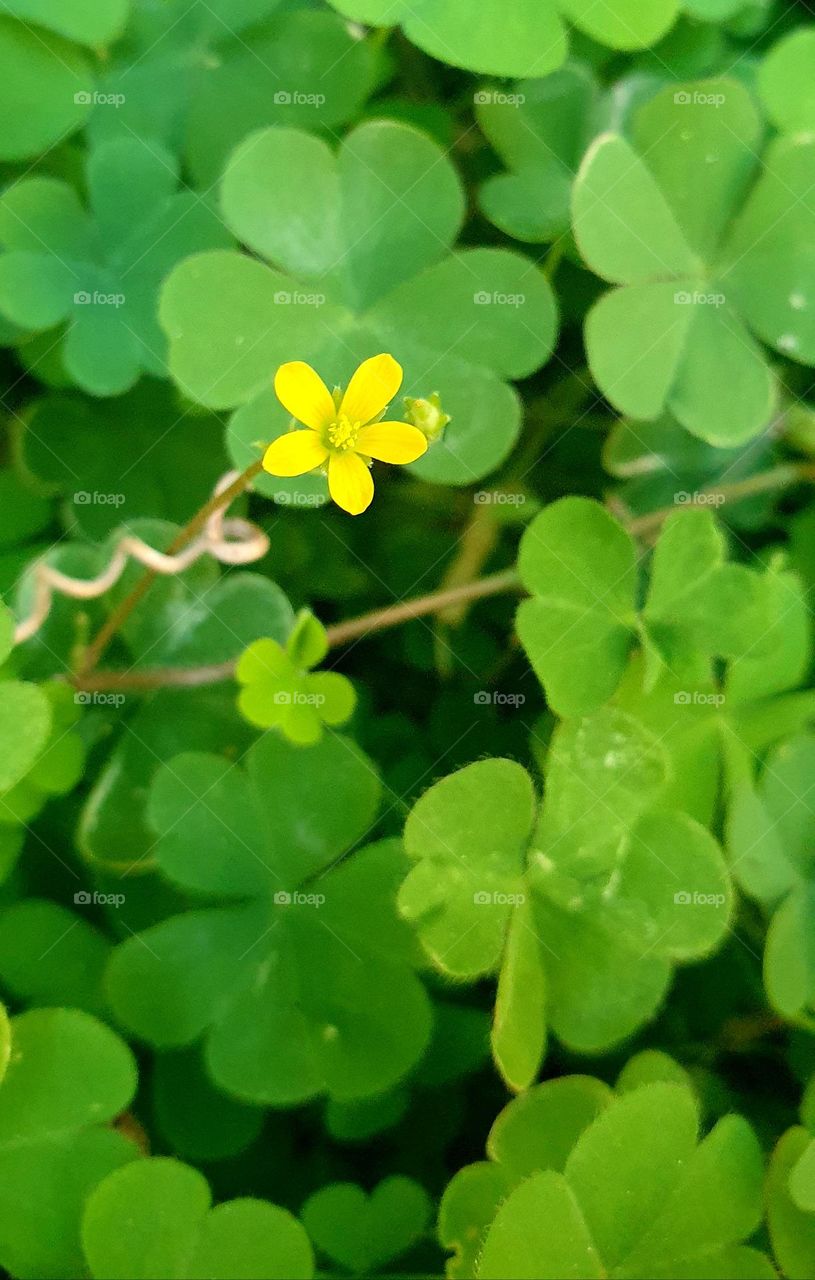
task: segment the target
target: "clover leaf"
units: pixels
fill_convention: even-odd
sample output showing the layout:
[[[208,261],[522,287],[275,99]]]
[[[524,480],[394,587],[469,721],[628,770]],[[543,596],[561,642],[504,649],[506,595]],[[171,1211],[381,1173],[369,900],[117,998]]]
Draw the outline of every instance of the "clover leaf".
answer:
[[[438,1228],[440,1243],[456,1255],[448,1261],[448,1274],[459,1280],[475,1276],[484,1237],[502,1203],[513,1190],[534,1173],[549,1169],[562,1173],[567,1159],[578,1138],[613,1100],[614,1094],[608,1085],[589,1076],[572,1074],[534,1086],[505,1105],[492,1125],[486,1143],[488,1160],[464,1166],[454,1176],[446,1188],[440,1204]]]
[[[207,190],[216,182],[229,153],[250,131],[273,125],[331,132],[357,116],[385,69],[375,42],[360,39],[335,13],[321,9],[294,7],[280,0],[167,0],[159,6],[143,7],[128,31],[127,43],[118,46],[99,80],[100,103],[89,121],[89,134],[95,143],[137,136],[181,156],[195,184]]]
[[[68,686],[52,684],[41,685],[0,677],[0,830],[7,836],[9,827],[27,823],[38,813],[49,797],[67,793],[78,781],[84,762],[84,751],[80,738],[73,730],[82,712]],[[0,602],[0,664],[7,656],[13,644],[13,617]],[[17,841],[12,837],[10,847],[4,846],[0,861],[0,882],[6,877],[18,850]]]
[[[388,1090],[418,1060],[429,1034],[429,1011],[423,988],[413,973],[414,943],[391,906],[405,859],[393,841],[368,846],[332,870],[331,865],[370,830],[379,802],[379,782],[367,758],[349,741],[331,733],[316,745],[299,749],[270,734],[253,744],[242,768],[210,754],[184,754],[161,768],[151,790],[150,817],[158,836],[154,859],[172,883],[209,902],[148,929],[119,946],[110,965],[109,990],[115,1013],[136,1035],[161,1048],[186,1045],[204,1034],[208,1067],[218,1087],[243,1100],[290,1106],[325,1092],[341,1100],[362,1098]]]
[[[597,1051],[621,1039],[653,1014],[666,989],[673,964],[703,955],[720,941],[729,919],[731,891],[721,852],[707,830],[683,813],[660,807],[668,778],[669,756],[656,737],[626,713],[609,710],[561,726],[553,737],[546,763],[546,799],[533,830],[537,807],[531,782],[523,768],[506,760],[479,761],[436,783],[415,805],[406,822],[405,846],[415,865],[400,890],[399,909],[410,919],[437,970],[459,979],[498,973],[499,983],[492,1044],[497,1064],[512,1088],[525,1088],[537,1073],[549,1026],[566,1044],[581,1051]]]
[[[83,1262],[79,1239],[80,1217],[85,1196],[101,1178],[136,1156],[135,1146],[107,1126],[130,1102],[136,1087],[136,1067],[129,1049],[115,1033],[86,1013],[69,1009],[34,1009],[11,1020],[11,1054],[5,1076],[0,1083],[0,1265],[22,1278],[81,1274]]]
[[[313,1253],[302,1225],[287,1211],[264,1200],[248,1198],[234,1199],[212,1207],[210,1190],[205,1177],[195,1169],[173,1159],[158,1157],[137,1161],[112,1173],[98,1185],[87,1201],[82,1224],[82,1241],[91,1276],[99,1280],[128,1276],[144,1280],[227,1280],[238,1274],[246,1280],[309,1280],[313,1275]],[[123,1217],[128,1221],[128,1232],[120,1230]]]
[[[693,665],[677,664],[676,671],[664,665],[652,684],[646,683],[647,659],[643,653],[633,655],[611,706],[626,713],[658,739],[665,754],[667,776],[664,787],[658,789],[659,803],[679,808],[704,825],[713,824],[719,805],[746,783],[751,787],[755,760],[776,743],[810,725],[814,699],[798,688],[810,667],[812,647],[811,619],[803,588],[796,576],[780,565],[770,566],[766,578],[771,614],[765,645],[728,662],[723,678],[718,682],[705,659],[694,673]]]
[[[147,802],[150,786],[162,763],[184,752],[220,752],[233,759],[242,757],[252,741],[247,726],[237,713],[233,691],[223,685],[208,689],[182,690],[163,689],[136,709],[94,782],[80,816],[76,840],[81,854],[92,869],[132,877],[157,870],[153,855],[156,838],[147,820]]]
[[[265,1113],[263,1108],[248,1105],[229,1097],[216,1088],[206,1071],[199,1047],[157,1054],[151,1083],[153,1108],[156,1125],[172,1151],[183,1158],[198,1162],[221,1160],[240,1154],[257,1139],[264,1127]]]
[[[764,352],[751,335],[748,325],[779,351],[807,359],[802,328],[807,326],[788,296],[793,289],[808,297],[808,277],[797,247],[810,228],[809,209],[780,204],[779,186],[789,201],[789,184],[805,195],[810,149],[800,141],[791,160],[782,149],[767,152],[764,172],[732,231],[729,224],[745,199],[756,169],[761,139],[761,120],[746,89],[732,80],[708,80],[664,89],[636,113],[632,141],[614,133],[599,136],[588,151],[574,185],[574,232],[583,258],[596,273],[618,287],[600,298],[587,317],[585,335],[591,369],[603,393],[625,414],[648,422],[669,409],[688,431],[718,446],[732,446],[757,435],[770,419],[775,401],[774,383]],[[768,295],[757,302],[747,295],[760,276]],[[779,262],[768,270],[768,256],[778,246]],[[783,264],[784,277],[774,281],[772,271]]]
[[[6,787],[0,788],[0,831],[2,838],[0,857],[0,884],[5,881],[15,865],[26,826],[37,816],[50,798],[65,795],[73,789],[82,775],[85,762],[84,743],[77,729],[81,714],[81,705],[68,687],[53,682],[41,686],[11,682],[0,682],[0,726],[5,715],[24,718],[16,721],[13,745],[5,750],[4,765],[15,772],[5,774]]]
[[[129,15],[130,0],[106,0],[102,3],[94,3],[90,0],[1,0],[0,12],[12,15],[26,23],[40,25],[53,31],[68,39],[95,49],[112,41],[121,34]]]
[[[506,249],[471,249],[450,253],[463,216],[463,194],[454,168],[437,144],[408,126],[380,121],[361,125],[349,135],[336,156],[323,141],[292,129],[267,130],[249,136],[230,157],[222,185],[221,203],[226,223],[248,248],[274,265],[234,253],[209,253],[191,257],[170,275],[163,292],[161,316],[169,337],[172,375],[187,395],[215,409],[233,408],[264,394],[278,366],[296,356],[314,366],[329,384],[346,384],[359,362],[380,350],[390,351],[405,371],[404,394],[423,398],[437,390],[451,421],[442,440],[412,467],[417,474],[438,483],[467,484],[497,466],[515,442],[520,423],[518,397],[504,380],[532,374],[550,355],[557,327],[553,294],[541,272],[525,259]],[[263,437],[268,441],[289,428],[289,415],[279,406],[270,410]],[[268,477],[263,491],[272,495],[286,488],[283,482]],[[236,453],[246,456],[242,428]]]
[[[332,1260],[356,1275],[367,1276],[408,1251],[424,1235],[431,1213],[430,1200],[423,1187],[411,1178],[392,1176],[382,1180],[368,1195],[355,1183],[328,1183],[308,1198],[301,1211],[303,1224],[314,1245]]]
[[[78,0],[64,5],[57,0],[4,0],[0,8],[0,112],[5,123],[0,140],[0,160],[19,161],[51,148],[82,127],[90,114],[94,79],[89,58],[74,42],[94,44],[114,35],[124,15],[123,5],[91,6]]]
[[[55,394],[33,401],[22,437],[22,450],[26,467],[52,492],[59,493],[65,502],[64,519],[69,528],[97,542],[128,520],[147,517],[183,523],[208,497],[228,466],[222,443],[222,426],[214,416],[183,414],[169,384],[145,377],[127,396],[94,402],[76,395]],[[174,482],[183,473],[184,487]]]
[[[726,246],[728,265],[724,288],[732,290],[735,302],[753,331],[779,354],[806,366],[815,365],[815,329],[811,310],[815,294],[815,269],[810,248],[815,230],[815,199],[811,190],[815,177],[815,144],[811,132],[773,141],[765,154],[763,171],[733,227]]]
[[[509,171],[487,179],[479,191],[479,202],[486,217],[503,231],[517,239],[533,243],[555,240],[569,230],[572,181],[591,135],[598,94],[595,81],[587,66],[573,61],[542,79],[521,81],[505,92],[487,89],[476,94],[476,114],[479,125]]]
[[[107,1012],[102,990],[103,971],[110,952],[110,943],[96,927],[70,909],[44,898],[28,898],[10,905],[0,916],[0,976],[4,986],[18,999],[30,1006],[69,1006],[102,1017]],[[80,891],[73,900],[81,902],[84,896]]]
[[[758,87],[770,118],[780,131],[791,133],[811,130],[815,121],[815,34],[810,26],[802,26],[788,33],[769,49],[758,69]]]
[[[256,641],[245,650],[237,665],[236,678],[243,686],[239,698],[239,709],[249,722],[262,728],[277,727],[290,741],[308,745],[321,739],[324,725],[338,725],[347,721],[353,712],[356,696],[351,682],[339,673],[332,671],[312,673],[310,669],[322,661],[329,649],[325,629],[309,611],[304,610],[295,624],[285,647],[269,637]]]
[[[331,0],[332,5],[352,20],[380,26],[402,25],[409,38],[433,57],[463,68],[504,76],[543,76],[561,66],[567,54],[568,40],[565,22],[571,23],[593,39],[617,49],[638,49],[652,44],[669,30],[679,10],[678,0],[657,0],[645,7],[634,0],[621,0],[613,6],[587,6],[579,0],[515,0],[509,22],[503,0],[481,0],[477,22],[472,22],[466,0],[374,0]],[[691,0],[695,8],[700,0]]]
[[[561,1171],[548,1166],[524,1180],[504,1201],[487,1233],[476,1271],[480,1280],[528,1276],[600,1277],[611,1273],[635,1280],[657,1273],[669,1280],[695,1275],[736,1275],[769,1280],[774,1271],[766,1256],[743,1244],[759,1224],[762,1214],[762,1157],[752,1128],[740,1116],[726,1116],[700,1141],[697,1106],[691,1092],[679,1085],[657,1083],[643,1086],[610,1103],[577,1138]]]
[[[815,1264],[815,1196],[813,1192],[813,1164],[815,1149],[812,1131],[802,1126],[793,1126],[782,1135],[771,1157],[767,1181],[767,1217],[774,1253],[785,1275],[796,1279],[808,1275]]]
[[[89,155],[87,170],[89,208],[85,211],[71,185],[49,177],[24,178],[10,187],[0,199],[0,246],[7,251],[0,258],[0,313],[25,331],[38,332],[67,325],[59,356],[68,376],[83,389],[99,397],[120,394],[134,385],[142,372],[165,375],[165,342],[157,323],[157,292],[162,279],[177,262],[194,252],[230,244],[230,238],[204,199],[190,189],[178,193],[178,168],[172,157],[161,149],[130,138],[103,144]]]
[[[743,778],[733,793],[729,817],[729,844],[733,873],[747,893],[759,901],[771,917],[764,956],[764,981],[771,1004],[788,1018],[811,1016],[815,1008],[815,968],[808,943],[815,920],[815,856],[813,850],[814,818],[805,799],[815,758],[815,735],[801,734],[777,746],[767,760],[755,787],[749,777]]]
[[[608,700],[620,685],[636,636],[642,640],[647,660],[646,683],[652,685],[667,666],[677,675],[697,672],[700,660],[709,667],[711,657],[731,658],[768,651],[772,644],[772,624],[775,611],[770,578],[746,566],[725,562],[725,542],[708,508],[680,509],[667,520],[652,559],[650,586],[643,608],[638,614],[638,565],[634,540],[613,516],[593,500],[571,497],[556,501],[538,515],[525,532],[520,549],[519,573],[532,598],[520,604],[517,621],[519,635],[553,709],[561,716],[584,715]]]

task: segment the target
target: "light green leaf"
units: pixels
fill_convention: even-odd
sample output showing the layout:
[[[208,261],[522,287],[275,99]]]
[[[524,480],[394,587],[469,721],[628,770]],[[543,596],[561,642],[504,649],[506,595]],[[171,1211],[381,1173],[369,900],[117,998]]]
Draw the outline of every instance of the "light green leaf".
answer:
[[[383,335],[403,336],[417,343],[426,340],[428,315],[433,315],[434,335],[442,350],[454,350],[458,357],[489,368],[507,378],[523,378],[538,368],[551,354],[557,331],[557,311],[553,293],[544,275],[529,260],[503,249],[471,249],[450,256],[394,290],[374,309],[371,319]]]
[[[193,911],[170,919],[127,941],[114,954],[109,973],[110,996],[118,1017],[144,1039],[160,1047],[185,1046],[206,1032],[206,1061],[216,1085],[234,1097],[250,1102],[290,1107],[324,1092],[340,1101],[359,1101],[391,1089],[420,1057],[430,1033],[430,1012],[424,991],[411,970],[414,957],[410,936],[394,915],[395,887],[405,870],[405,857],[392,841],[367,847],[328,874],[309,882],[309,843],[318,835],[320,804],[342,803],[343,786],[332,801],[324,787],[325,770],[310,768],[307,757],[336,758],[325,741],[320,748],[283,750],[301,759],[299,786],[310,789],[305,805],[279,806],[269,784],[274,777],[286,788],[287,769],[261,775],[266,838],[276,833],[283,843],[274,846],[275,862],[292,865],[287,889],[273,882],[248,905]],[[347,791],[347,813],[327,821],[323,836],[339,853],[338,830],[363,816]],[[200,984],[200,964],[207,966],[208,983]],[[264,748],[275,741],[267,737],[256,745]],[[307,814],[312,830],[302,825]]]
[[[45,27],[62,36],[94,48],[104,44],[120,34],[128,16],[129,0],[68,0],[56,5],[53,0],[0,0],[0,10],[24,21]]]
[[[296,353],[307,359],[325,340],[325,327],[340,322],[340,315],[331,304],[290,306],[294,286],[288,276],[272,271],[256,260],[229,251],[195,255],[186,259],[169,277],[162,294],[160,318],[170,342],[170,362],[174,378],[188,396],[213,409],[229,409],[257,394],[270,382],[277,367]]]
[[[563,1280],[567,1278],[599,1279],[606,1274],[573,1192],[563,1175],[548,1171],[536,1174],[516,1189],[502,1206],[489,1231],[478,1266],[479,1280]]]
[[[516,1091],[528,1088],[535,1078],[546,1051],[546,979],[539,940],[535,931],[534,918],[526,904],[520,904],[510,918],[504,959],[499,977],[491,1042],[496,1065],[507,1084]]]
[[[812,951],[811,941],[815,927],[815,885],[810,881],[803,887],[795,889],[787,896],[773,916],[767,935],[764,965],[764,978],[767,994],[773,1006],[786,1017],[793,1018],[815,1005],[815,956]]]
[[[789,1186],[791,1196],[798,1208],[810,1213],[815,1213],[815,1142],[810,1142],[809,1146],[804,1150],[791,1172]]]
[[[510,171],[490,178],[481,187],[478,200],[485,215],[500,229],[522,241],[535,242],[552,240],[568,229],[572,180],[590,133],[596,106],[596,89],[592,74],[580,63],[571,63],[541,79],[521,81],[514,93],[486,90],[476,94],[476,116],[483,131]]]
[[[566,34],[552,1],[517,0],[509,19],[500,0],[486,0],[476,23],[467,21],[468,11],[459,0],[389,0],[330,0],[336,9],[353,20],[379,26],[390,26],[401,22],[409,38],[433,57],[460,67],[502,76],[545,75],[563,62],[567,48]]]
[[[82,127],[89,115],[94,83],[88,62],[76,47],[58,35],[32,28],[12,18],[0,16],[0,112],[5,122],[0,148],[0,160],[19,161],[47,150]]]
[[[159,1157],[136,1162],[104,1179],[89,1198],[83,1219],[82,1240],[92,1276],[97,1280],[212,1280],[229,1280],[237,1274],[249,1280],[308,1280],[313,1274],[313,1255],[304,1229],[286,1210],[259,1199],[235,1199],[212,1208],[207,1180],[194,1168],[170,1159]],[[127,1218],[128,1232],[123,1235],[120,1223]]]
[[[697,1113],[691,1094],[679,1085],[653,1084],[638,1088],[604,1110],[580,1136],[565,1164],[565,1174],[549,1171],[536,1174],[514,1191],[502,1206],[487,1236],[478,1274],[496,1277],[591,1277],[613,1273],[621,1277],[725,1275],[728,1261],[740,1263],[733,1274],[767,1276],[766,1262],[759,1254],[745,1260],[736,1245],[755,1228],[761,1209],[761,1160],[755,1137],[743,1120],[729,1116],[697,1147]]]
[[[236,457],[252,459],[264,443],[279,436],[288,420],[266,391],[279,364],[296,357],[313,364],[329,387],[346,385],[361,360],[388,350],[404,370],[403,396],[424,399],[437,392],[450,423],[443,436],[414,467],[417,474],[435,483],[468,485],[501,464],[515,442],[521,423],[519,399],[501,379],[529,375],[552,354],[558,312],[549,282],[530,262],[506,250],[480,249],[449,255],[465,213],[461,183],[445,151],[418,130],[395,122],[373,121],[354,129],[334,156],[326,144],[294,129],[266,130],[247,139],[232,156],[222,185],[224,215],[239,237],[272,261],[273,270],[234,255],[188,259],[167,281],[161,319],[170,338],[172,374],[189,395],[213,407],[226,408],[252,401],[233,421],[228,445]],[[325,492],[324,479],[311,476],[298,481],[261,479],[261,488],[284,505],[317,505]],[[431,340],[427,319],[433,315],[439,341]],[[405,413],[397,400],[390,410],[395,418]],[[293,188],[288,178],[292,171],[301,174]]]
[[[0,793],[9,790],[22,780],[32,767],[47,741],[51,727],[51,709],[47,698],[40,688],[32,684],[7,680],[0,682]]]
[[[632,540],[613,517],[592,501],[573,497],[559,500],[536,517],[523,536],[518,567],[524,585],[534,598],[520,605],[517,622],[519,634],[536,673],[545,686],[550,704],[561,715],[583,715],[609,698],[620,681],[631,644],[636,583],[636,551]]]
[[[415,805],[406,822],[405,846],[415,865],[399,892],[399,909],[417,928],[424,947],[443,971],[459,977],[472,977],[495,970],[500,960],[506,930],[515,905],[523,900],[522,879],[535,801],[531,780],[523,768],[507,760],[486,760],[469,766],[435,784]]]
[[[0,1265],[21,1278],[57,1277],[82,1272],[79,1230],[83,1200],[95,1184],[112,1170],[134,1158],[137,1149],[107,1126],[129,1104],[136,1087],[136,1066],[130,1051],[114,1032],[85,1013],[67,1009],[32,1010],[12,1020],[12,1053],[0,1089]]]
[[[605,279],[617,284],[644,284],[656,278],[693,277],[700,273],[701,262],[692,251],[655,177],[631,145],[620,136],[607,134],[597,139],[584,158],[575,188],[573,210],[575,235],[582,254],[591,268]]]
[[[645,420],[658,419],[668,408],[691,433],[720,447],[733,446],[756,436],[772,417],[776,386],[765,357],[744,324],[745,318],[763,339],[769,336],[754,312],[755,281],[739,283],[751,269],[747,247],[762,257],[764,236],[772,237],[778,220],[774,211],[749,200],[750,222],[741,239],[728,234],[731,220],[744,202],[754,170],[762,133],[756,109],[745,87],[726,78],[665,87],[635,113],[632,142],[615,133],[600,136],[586,154],[575,184],[573,203],[575,236],[587,263],[606,280],[624,287],[601,297],[585,321],[589,365],[603,393],[625,414]],[[778,274],[778,296],[789,283],[787,263]],[[793,354],[799,349],[797,332],[783,342]],[[810,185],[801,171],[792,185],[803,191]],[[806,212],[791,215],[801,223]]]
[[[505,1167],[519,1181],[540,1169],[564,1170],[568,1158],[579,1137],[613,1099],[611,1089],[599,1080],[583,1075],[567,1075],[536,1086],[510,1102],[501,1112],[492,1127],[487,1142],[489,1156]]]
[[[815,143],[809,133],[775,141],[765,156],[765,169],[734,225],[726,247],[727,267],[722,286],[732,291],[745,318],[759,336],[783,356],[806,365],[815,364],[815,324],[812,317],[812,302],[815,295],[815,258],[811,245],[815,230],[815,199],[811,190],[815,179]]]
[[[73,380],[93,395],[117,395],[133,386],[142,370],[164,377],[166,342],[157,322],[158,288],[175,263],[194,252],[228,245],[231,239],[204,199],[177,189],[179,178],[174,158],[154,143],[146,144],[132,136],[104,143],[87,155],[88,219],[77,208],[73,191],[65,185],[57,198],[57,206],[68,210],[68,227],[53,238],[31,230],[27,236],[12,224],[18,208],[34,207],[39,222],[52,226],[54,215],[40,209],[57,184],[24,177],[3,199],[10,204],[0,226],[0,238],[9,252],[0,259],[0,308],[24,327],[38,332],[67,321],[64,341],[59,339],[61,364]]]
[[[790,133],[811,130],[815,121],[815,33],[810,26],[801,26],[790,31],[771,47],[759,65],[758,85],[761,95],[772,121],[780,131]]]
[[[767,1185],[768,1223],[774,1251],[784,1274],[792,1280],[803,1280],[810,1275],[815,1265],[815,1215],[800,1208],[791,1194],[790,1178],[799,1161],[809,1149],[812,1139],[807,1130],[795,1127],[788,1130],[781,1138],[771,1158]]]

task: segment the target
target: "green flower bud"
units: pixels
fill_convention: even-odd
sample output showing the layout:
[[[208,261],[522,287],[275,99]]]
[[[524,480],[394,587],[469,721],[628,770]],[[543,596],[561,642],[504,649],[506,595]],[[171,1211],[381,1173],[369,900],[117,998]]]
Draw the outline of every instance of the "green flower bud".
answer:
[[[452,418],[441,409],[441,401],[438,393],[434,393],[427,398],[405,398],[406,413],[405,421],[419,429],[431,444],[437,440]]]

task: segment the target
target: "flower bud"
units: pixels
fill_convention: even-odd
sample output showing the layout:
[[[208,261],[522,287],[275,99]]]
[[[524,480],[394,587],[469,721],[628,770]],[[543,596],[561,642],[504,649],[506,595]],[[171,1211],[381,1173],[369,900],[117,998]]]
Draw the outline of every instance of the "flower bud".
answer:
[[[405,421],[421,430],[431,444],[440,437],[444,429],[451,420],[450,416],[443,411],[438,393],[434,393],[427,398],[405,398],[406,412]]]

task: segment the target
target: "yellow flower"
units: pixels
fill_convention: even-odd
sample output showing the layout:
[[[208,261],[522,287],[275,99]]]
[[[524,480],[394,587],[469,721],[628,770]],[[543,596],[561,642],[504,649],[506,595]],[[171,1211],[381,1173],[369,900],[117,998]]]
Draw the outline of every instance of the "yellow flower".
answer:
[[[308,364],[298,361],[282,365],[275,378],[275,393],[288,412],[308,429],[284,433],[267,448],[262,467],[274,476],[289,477],[301,475],[327,463],[329,491],[334,501],[353,516],[362,513],[370,505],[374,490],[370,468],[372,459],[397,464],[414,463],[427,449],[427,440],[421,430],[402,421],[378,421],[401,386],[403,374],[401,367],[389,354],[380,354],[361,363],[341,398],[332,396],[322,379]]]

